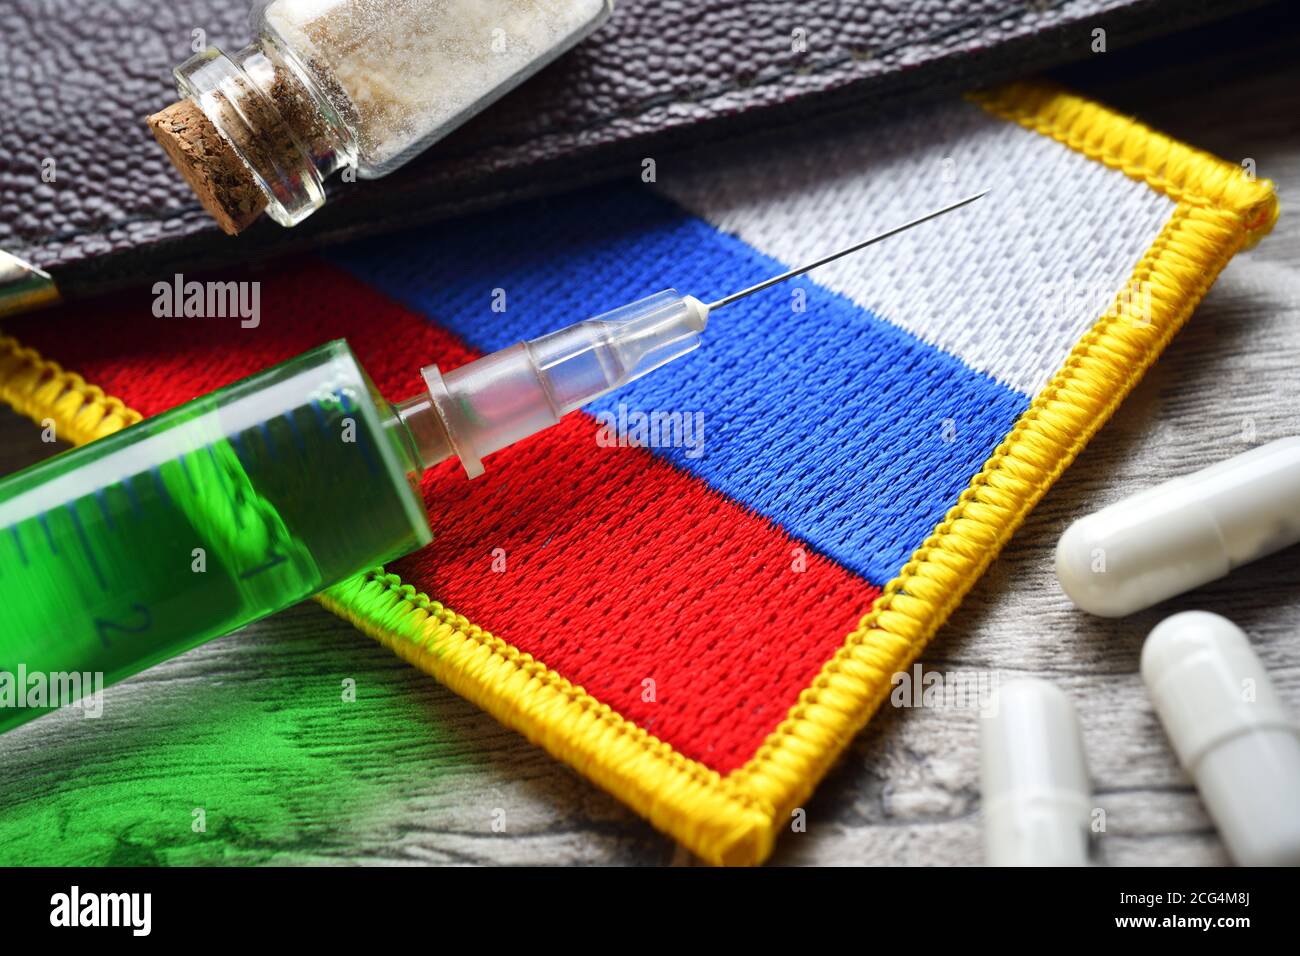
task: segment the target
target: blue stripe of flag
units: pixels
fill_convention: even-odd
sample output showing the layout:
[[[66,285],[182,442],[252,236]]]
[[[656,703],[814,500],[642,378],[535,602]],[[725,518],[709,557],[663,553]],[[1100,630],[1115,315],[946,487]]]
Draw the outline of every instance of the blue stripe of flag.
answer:
[[[1030,399],[805,278],[751,297],[717,313],[708,327],[702,349],[587,407],[593,413],[672,411],[704,413],[703,454],[680,446],[656,451],[875,584],[887,583],[930,532],[1024,409]],[[619,186],[545,200],[348,246],[332,255],[337,264],[485,352],[509,346],[671,286],[708,301],[788,268],[646,190]],[[412,356],[412,365],[437,362],[438,356]],[[492,311],[503,295],[505,311]]]

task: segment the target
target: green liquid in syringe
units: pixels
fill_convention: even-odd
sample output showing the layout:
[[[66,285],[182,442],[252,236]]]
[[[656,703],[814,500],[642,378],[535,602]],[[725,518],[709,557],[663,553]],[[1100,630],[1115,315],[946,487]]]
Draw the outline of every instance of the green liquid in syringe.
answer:
[[[67,674],[101,674],[104,686],[326,588],[352,574],[418,548],[430,539],[422,501],[409,482],[401,443],[391,439],[383,404],[344,344],[337,341],[263,373],[0,481],[0,731],[71,700],[45,700],[43,706],[18,707],[20,677],[29,690],[44,680],[47,694],[69,686]]]

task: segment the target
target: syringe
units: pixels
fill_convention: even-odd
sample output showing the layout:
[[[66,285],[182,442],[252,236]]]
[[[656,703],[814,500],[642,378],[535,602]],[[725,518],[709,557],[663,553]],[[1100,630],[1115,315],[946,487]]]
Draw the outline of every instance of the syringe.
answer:
[[[433,364],[421,370],[426,389],[394,406],[383,399],[342,339],[0,481],[0,732],[65,703],[69,687],[104,686],[292,604],[357,573],[416,550],[433,539],[417,480],[424,469],[455,455],[471,479],[482,473],[485,456],[549,427],[589,402],[697,348],[711,311],[978,199],[982,192],[710,304],[671,289],[443,373]]]

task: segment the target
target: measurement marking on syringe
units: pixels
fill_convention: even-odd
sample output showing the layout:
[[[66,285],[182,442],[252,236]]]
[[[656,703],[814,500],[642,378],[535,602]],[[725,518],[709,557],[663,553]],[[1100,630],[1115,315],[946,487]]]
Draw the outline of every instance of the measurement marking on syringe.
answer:
[[[145,515],[142,507],[133,485],[133,477],[128,477],[123,479],[120,483],[128,499],[133,513],[137,519],[142,519]]]
[[[290,429],[294,443],[300,454],[306,455],[306,445],[304,437],[292,413],[286,413],[280,417],[286,421]]]
[[[268,422],[263,422],[258,426],[266,448],[269,459],[273,462],[278,460],[278,456],[276,448],[276,444],[271,433]]]
[[[38,522],[41,526],[44,532],[51,554],[57,556],[58,551],[54,537],[48,523],[47,513],[38,514]]]
[[[238,498],[238,493],[236,489],[229,489],[226,496],[232,507],[232,513],[237,530],[244,531],[244,524]],[[219,479],[224,470],[217,456],[213,445],[208,444],[205,449],[211,461],[214,471]]]
[[[313,399],[309,402],[309,406],[317,423],[319,431],[327,443],[338,439],[331,429],[327,417],[318,400]],[[326,487],[332,486],[338,477],[336,473],[326,472],[316,474],[316,480]]]
[[[12,537],[14,541],[20,558],[26,567],[29,563],[28,557],[19,532],[18,527],[15,525],[9,528]]]
[[[327,440],[334,437],[329,427],[328,421],[326,416],[318,401],[313,399],[310,403],[310,407],[318,424],[320,430]]]
[[[155,467],[149,470],[154,483],[163,502],[169,507],[173,507],[173,502],[169,493],[163,481],[159,467]]]
[[[287,556],[272,552],[271,558],[263,564],[253,568],[240,574],[240,579],[245,580],[264,572],[288,560]]]
[[[153,627],[153,617],[147,606],[137,603],[132,603],[131,609],[135,616],[142,619],[139,623],[124,624],[101,618],[95,618],[93,622],[99,637],[104,647],[108,650],[112,646],[108,636],[109,632],[116,631],[125,634],[143,634]]]
[[[198,488],[190,471],[186,459],[186,454],[181,454],[177,459],[187,481],[191,494],[198,495]]]
[[[108,530],[115,533],[117,529],[115,520],[107,501],[107,489],[101,488],[94,492],[94,497],[103,516]]]
[[[101,590],[107,590],[107,583],[92,550],[91,545],[81,520],[77,512],[75,502],[70,502],[66,506],[71,516],[77,535]]]
[[[346,415],[352,416],[357,433],[356,441],[367,468],[372,474],[378,474],[378,466],[371,453],[366,440],[367,435],[359,416],[353,416],[353,407],[345,392],[334,393]]]

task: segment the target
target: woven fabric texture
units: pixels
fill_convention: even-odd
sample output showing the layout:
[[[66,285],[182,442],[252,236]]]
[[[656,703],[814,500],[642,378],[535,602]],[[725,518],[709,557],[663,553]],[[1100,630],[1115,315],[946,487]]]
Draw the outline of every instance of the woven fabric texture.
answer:
[[[1029,400],[813,280],[746,299],[718,313],[699,352],[591,405],[593,414],[673,412],[698,417],[704,438],[693,447],[657,447],[653,451],[870,581],[890,579],[1026,406]],[[484,351],[493,351],[672,285],[707,301],[788,268],[644,189],[617,187],[516,209],[507,228],[494,214],[462,223],[452,232],[400,236],[350,248],[336,263]],[[504,312],[492,312],[498,288],[504,295]],[[598,457],[594,428],[588,451]]]
[[[888,225],[908,220],[937,206],[985,189],[990,193],[973,207],[891,239],[888,244],[818,269],[814,280],[1027,396],[1034,396],[1061,364],[1072,345],[1108,307],[1175,208],[1172,200],[1040,135],[992,116],[970,102],[958,102],[886,119],[867,128],[792,139],[776,150],[733,150],[661,176],[662,189],[689,210],[765,254],[784,262],[802,262]]]
[[[0,394],[34,418],[49,413],[81,441],[166,408],[333,337],[346,336],[380,388],[396,400],[419,389],[418,365],[434,360],[447,367],[673,284],[707,300],[978,185],[997,185],[996,195],[841,268],[741,302],[714,317],[702,350],[487,461],[487,475],[469,484],[451,463],[429,472],[423,486],[438,540],[418,554],[330,589],[324,604],[572,763],[711,861],[752,862],[765,856],[786,817],[888,692],[890,674],[911,661],[1037,500],[1160,352],[1229,257],[1267,231],[1277,207],[1268,185],[1063,92],[1027,85],[983,98],[992,120],[967,103],[936,107],[877,133],[735,163],[735,176],[685,167],[652,190],[635,183],[558,198],[381,241],[253,277],[262,282],[264,323],[254,332],[229,321],[152,319],[146,291],[124,294],[88,313],[41,315],[10,322],[0,343]],[[694,441],[604,443],[602,431],[638,412],[675,412],[699,422]],[[1067,276],[1075,288],[1115,286],[1089,320],[1058,316],[1051,298]],[[1134,283],[1150,289],[1150,304],[1119,294]],[[872,153],[910,135],[913,152]],[[876,164],[894,175],[883,185],[867,174]],[[952,156],[958,183],[943,181]]]

